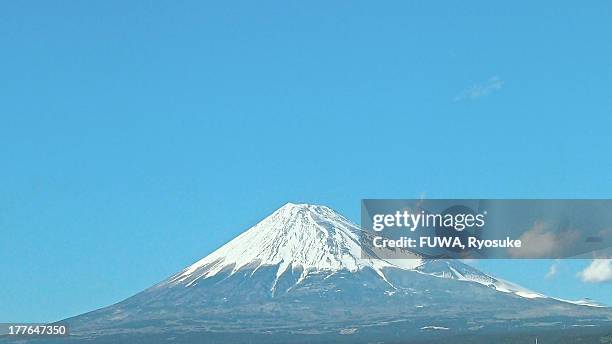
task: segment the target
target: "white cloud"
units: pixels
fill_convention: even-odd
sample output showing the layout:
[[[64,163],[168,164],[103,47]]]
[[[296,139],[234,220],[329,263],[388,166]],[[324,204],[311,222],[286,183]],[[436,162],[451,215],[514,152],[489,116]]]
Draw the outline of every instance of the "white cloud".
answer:
[[[531,228],[523,233],[519,238],[523,245],[519,248],[510,248],[509,252],[512,257],[523,258],[544,258],[561,257],[571,251],[580,236],[579,232],[575,230],[562,231],[558,232],[551,229],[549,224],[542,222],[536,222]]]
[[[486,96],[494,92],[498,91],[504,86],[505,82],[497,76],[493,76],[484,82],[473,85],[454,97],[454,101],[469,100],[475,100],[482,97]]]
[[[419,196],[419,200],[425,200],[427,196],[427,194],[424,190],[423,192],[421,192]]]
[[[555,262],[550,266],[549,270],[545,276],[546,279],[551,279],[555,277],[559,271],[560,260],[555,260]]]
[[[584,282],[593,283],[598,283],[612,281],[612,259],[594,259],[584,270],[578,273],[578,275]]]

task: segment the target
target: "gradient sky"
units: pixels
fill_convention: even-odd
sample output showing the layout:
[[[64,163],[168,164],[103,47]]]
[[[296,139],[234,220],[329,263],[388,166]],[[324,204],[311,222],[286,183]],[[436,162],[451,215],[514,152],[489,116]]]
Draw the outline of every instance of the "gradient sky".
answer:
[[[326,204],[358,222],[360,198],[610,198],[612,191],[612,44],[612,6],[607,1],[536,3],[529,1],[509,2],[371,1],[235,1],[230,3],[191,1],[5,1],[0,4],[0,284],[0,322],[58,320],[117,302],[163,279],[209,253],[288,201]],[[555,277],[545,278],[552,261],[510,262],[476,262],[483,270],[549,295],[567,298],[591,297],[612,305],[612,284],[584,284],[576,275],[589,261],[562,262]]]

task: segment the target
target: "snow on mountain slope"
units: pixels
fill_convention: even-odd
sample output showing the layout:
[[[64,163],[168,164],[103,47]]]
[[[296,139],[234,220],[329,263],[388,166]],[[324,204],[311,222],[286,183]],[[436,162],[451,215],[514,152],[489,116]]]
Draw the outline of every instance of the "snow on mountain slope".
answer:
[[[384,271],[387,268],[394,268],[461,281],[478,283],[504,293],[510,293],[527,299],[548,298],[544,295],[529,290],[513,283],[490,276],[457,260],[401,259],[380,259],[362,258],[359,242],[361,230],[347,219],[326,206],[288,203],[254,226],[209,255],[188,267],[170,279],[170,283],[184,285],[188,287],[195,285],[198,280],[214,276],[220,272],[231,269],[231,275],[244,268],[248,268],[254,271],[264,266],[276,266],[276,280],[288,270],[302,268],[302,279],[312,272],[326,272],[331,273],[342,270],[353,272],[365,268],[372,268],[383,280],[387,281]],[[595,303],[558,300],[583,305],[593,305]]]
[[[416,268],[417,271],[443,278],[448,278],[462,281],[475,282],[505,293],[511,293],[524,298],[534,299],[535,298],[546,298],[546,296],[532,291],[511,282],[490,276],[470,266],[455,260],[431,260],[425,262]]]
[[[336,271],[345,269],[352,272],[369,266],[382,276],[381,268],[395,265],[380,259],[362,259],[359,243],[359,233],[360,229],[342,216],[325,206],[288,203],[260,222],[211,254],[187,268],[173,278],[171,282],[186,282],[189,286],[199,279],[213,276],[222,270],[230,268],[235,272],[247,266],[256,270],[262,266],[278,265],[277,277],[283,274],[287,269],[302,266],[305,275],[313,271]],[[420,259],[406,261],[404,268],[413,268],[421,264]]]

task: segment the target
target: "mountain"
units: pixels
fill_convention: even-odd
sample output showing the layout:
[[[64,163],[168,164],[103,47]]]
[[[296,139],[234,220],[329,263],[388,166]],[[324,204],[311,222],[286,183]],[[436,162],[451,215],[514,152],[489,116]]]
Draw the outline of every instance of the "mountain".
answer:
[[[300,270],[300,280],[315,272],[334,272],[343,271],[354,272],[367,268],[374,271],[384,280],[383,268],[396,266],[385,261],[376,259],[362,259],[359,241],[359,228],[342,216],[327,207],[313,205],[288,203],[256,225],[208,256],[192,265],[170,280],[170,283],[184,284],[188,286],[196,284],[203,278],[209,278],[221,272],[230,269],[232,274],[243,269],[257,270],[262,267],[271,266],[277,267],[275,282],[271,287],[271,293],[277,292],[276,282],[286,272]],[[398,261],[396,263],[404,263],[403,267],[414,268],[422,264],[420,259]]]
[[[71,337],[48,342],[136,343],[298,343],[375,342],[380,343],[447,342],[451,337],[454,343],[500,342],[501,337],[509,343],[531,341],[534,335],[561,343],[565,340],[597,341],[612,332],[612,309],[557,300],[488,275],[456,260],[430,260],[416,255],[410,260],[387,260],[363,258],[359,244],[360,229],[344,217],[325,206],[290,203],[282,207],[245,232],[204,258],[151,288],[114,305],[65,320],[70,325]]]

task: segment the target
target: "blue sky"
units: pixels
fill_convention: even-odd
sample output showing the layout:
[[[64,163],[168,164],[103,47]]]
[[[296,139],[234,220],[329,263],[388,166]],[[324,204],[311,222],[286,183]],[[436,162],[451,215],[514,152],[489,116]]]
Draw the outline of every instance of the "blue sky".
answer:
[[[3,2],[0,6],[0,161],[0,271],[0,322],[57,320],[117,302],[161,280],[217,248],[288,201],[326,204],[357,222],[360,198],[609,198],[611,194],[612,62],[610,4],[601,0],[584,4],[560,1],[553,4],[470,2],[270,2],[123,1],[73,2]],[[546,278],[551,261],[505,262],[477,262],[480,268],[538,291],[565,298],[591,297],[612,304],[612,283],[583,283],[576,275],[589,261],[563,262],[554,278]]]

